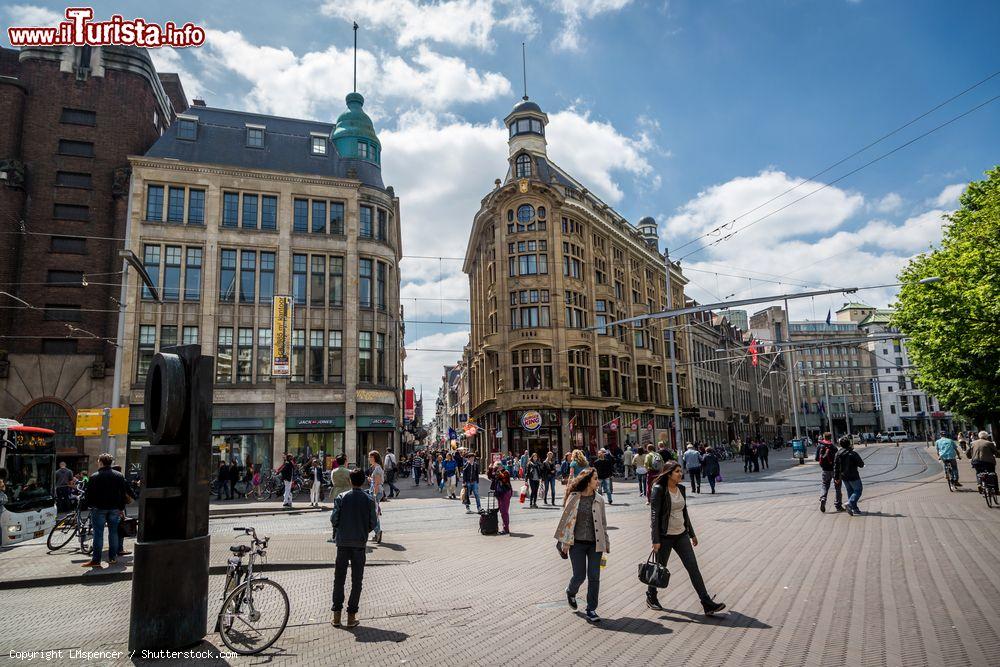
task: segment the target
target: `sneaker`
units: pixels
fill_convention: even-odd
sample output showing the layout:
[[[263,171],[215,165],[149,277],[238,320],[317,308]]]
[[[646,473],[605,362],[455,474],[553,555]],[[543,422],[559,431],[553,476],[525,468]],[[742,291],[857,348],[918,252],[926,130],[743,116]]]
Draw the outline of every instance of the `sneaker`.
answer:
[[[647,593],[646,600],[646,606],[650,609],[658,611],[663,611],[664,609],[661,605],[656,596],[649,596]]]
[[[588,610],[585,614],[587,621],[591,623],[597,623],[601,621],[601,619],[596,612],[597,611]]]
[[[578,610],[578,605],[575,597],[567,592],[566,591],[567,600],[569,607],[574,610]]]
[[[474,514],[476,513],[472,511],[471,508],[467,507],[466,512],[466,514]]]
[[[820,511],[824,513],[826,512],[826,499],[821,499],[820,502]]]
[[[954,481],[953,484],[956,487],[961,487],[962,485],[960,482],[956,481]]]
[[[846,509],[847,513],[851,516],[855,516],[855,510],[851,506],[847,506]]]
[[[842,505],[835,505],[835,508],[837,512],[843,512],[845,511],[845,507]]]
[[[383,532],[380,530],[376,533],[375,538],[375,542],[380,544],[382,541]]]
[[[704,611],[706,616],[712,616],[726,608],[726,604],[714,601],[709,604],[704,604]]]

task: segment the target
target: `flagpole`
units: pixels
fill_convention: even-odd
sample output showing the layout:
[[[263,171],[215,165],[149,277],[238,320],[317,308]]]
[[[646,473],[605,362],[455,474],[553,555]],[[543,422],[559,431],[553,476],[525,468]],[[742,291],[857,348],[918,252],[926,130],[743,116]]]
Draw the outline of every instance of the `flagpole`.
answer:
[[[794,363],[791,350],[790,323],[790,316],[788,302],[788,298],[784,299],[785,319],[785,335],[778,338],[784,338],[789,344],[786,348],[788,381],[790,394],[790,404],[793,414],[795,433],[796,438],[801,438],[798,409],[798,399]]]
[[[670,326],[668,332],[668,340],[671,369],[671,386],[674,418],[675,450],[681,446],[682,436],[681,428],[676,356],[674,326]],[[673,310],[671,280],[671,263],[669,257],[669,248],[664,248],[664,257],[667,306],[668,310]]]

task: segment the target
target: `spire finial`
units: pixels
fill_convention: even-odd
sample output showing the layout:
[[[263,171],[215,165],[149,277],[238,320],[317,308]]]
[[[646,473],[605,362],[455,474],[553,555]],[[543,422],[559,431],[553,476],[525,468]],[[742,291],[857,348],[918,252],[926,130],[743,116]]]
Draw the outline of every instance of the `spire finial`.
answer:
[[[524,91],[523,100],[527,101],[528,99],[526,80],[526,57],[525,44],[526,43],[522,42],[522,70]]]
[[[353,92],[357,92],[357,35],[359,27],[355,20],[353,24],[354,40],[354,64],[353,87]]]

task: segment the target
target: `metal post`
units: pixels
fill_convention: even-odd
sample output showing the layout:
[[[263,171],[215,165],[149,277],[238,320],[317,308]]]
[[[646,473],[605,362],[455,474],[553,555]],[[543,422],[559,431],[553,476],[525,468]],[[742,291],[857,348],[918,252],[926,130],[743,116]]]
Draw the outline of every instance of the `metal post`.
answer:
[[[798,410],[798,402],[794,364],[791,347],[790,326],[790,315],[788,307],[788,298],[784,299],[785,315],[785,336],[783,337],[789,344],[786,348],[787,362],[787,370],[791,404],[791,409],[793,414],[795,431],[795,437],[800,438],[800,428]]]
[[[845,414],[847,429],[847,434],[850,438],[852,434],[851,423],[850,424],[851,414],[849,404],[849,396],[848,394],[849,386],[845,379],[842,377],[841,382],[844,389],[844,400]]]
[[[675,446],[680,451],[682,440],[679,400],[675,343],[675,335],[674,330],[678,320],[673,317],[673,325],[669,325],[668,333],[671,369],[671,384],[674,418]],[[669,257],[669,249],[664,249],[664,261],[666,277],[667,306],[668,310],[673,308],[672,302],[671,273],[671,263]]]
[[[127,259],[122,259],[121,285],[118,306],[118,316],[112,396],[111,408],[119,408],[120,404],[123,371],[122,367],[125,341],[125,324],[126,304],[128,292],[128,271],[129,265]],[[123,470],[127,472],[126,462],[128,433],[124,435],[116,435],[113,454],[118,462],[123,466]],[[132,174],[129,178],[127,201],[124,250],[129,250],[133,199],[132,190]],[[105,428],[104,439],[104,451],[107,451],[108,434]],[[123,441],[122,450],[119,457],[119,440]]]
[[[832,424],[832,418],[830,406],[828,380],[829,374],[823,374],[824,390],[824,401],[826,409],[826,413],[828,429],[831,434],[831,437],[834,442],[836,441],[835,433]]]

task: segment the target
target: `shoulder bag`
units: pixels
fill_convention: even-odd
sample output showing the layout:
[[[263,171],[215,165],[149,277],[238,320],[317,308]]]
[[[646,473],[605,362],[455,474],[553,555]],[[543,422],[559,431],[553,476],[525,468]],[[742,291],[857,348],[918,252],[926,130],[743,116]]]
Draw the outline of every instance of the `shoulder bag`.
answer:
[[[670,573],[666,566],[658,563],[656,559],[656,552],[652,551],[647,561],[638,565],[638,578],[644,584],[658,588],[667,588],[670,577]]]

